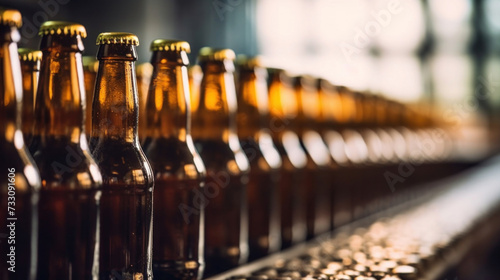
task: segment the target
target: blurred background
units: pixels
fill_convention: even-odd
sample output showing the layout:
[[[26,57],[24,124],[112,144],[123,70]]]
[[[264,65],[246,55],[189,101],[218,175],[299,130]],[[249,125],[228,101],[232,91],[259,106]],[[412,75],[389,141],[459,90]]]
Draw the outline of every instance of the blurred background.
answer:
[[[493,149],[499,138],[500,110],[500,1],[495,0],[200,0],[141,1],[127,0],[1,0],[0,5],[18,9],[23,13],[22,47],[38,48],[37,28],[46,20],[68,20],[85,24],[89,36],[85,39],[86,55],[94,55],[96,51],[95,39],[101,31],[122,31],[136,33],[142,42],[138,49],[140,63],[150,59],[149,43],[156,38],[186,39],[192,46],[191,62],[195,63],[198,50],[204,46],[231,48],[237,53],[263,56],[265,65],[284,68],[296,74],[310,74],[326,78],[336,84],[350,87],[357,90],[366,90],[417,106],[457,128],[455,132],[465,139],[463,150],[474,149],[473,155]]]

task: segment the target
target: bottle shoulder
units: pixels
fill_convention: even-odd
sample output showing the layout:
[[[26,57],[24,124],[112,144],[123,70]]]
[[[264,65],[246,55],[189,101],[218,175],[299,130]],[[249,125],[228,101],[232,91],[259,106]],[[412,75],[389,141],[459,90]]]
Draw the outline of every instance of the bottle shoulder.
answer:
[[[41,179],[43,183],[44,188],[52,188],[57,189],[61,188],[82,189],[93,189],[102,187],[102,177],[98,167],[90,154],[90,152],[85,146],[80,143],[62,142],[54,142],[46,144],[33,152],[33,158],[39,170]]]
[[[250,165],[247,157],[241,148],[240,143],[233,140],[231,144],[221,140],[205,139],[196,139],[194,143],[207,169],[208,170],[223,170],[228,172],[233,175],[239,175],[248,174],[250,169]]]
[[[202,162],[200,162],[199,157],[193,145],[189,145],[188,141],[182,141],[177,138],[173,137],[171,138],[166,138],[146,139],[143,149],[150,163],[155,174],[155,178],[170,178],[201,180],[205,174],[205,168]]]
[[[242,149],[245,153],[252,167],[260,169],[267,170],[279,169],[282,164],[282,159],[279,152],[275,146],[273,142],[272,138],[266,131],[260,131],[252,137],[241,138],[240,141]]]
[[[154,185],[153,172],[151,166],[142,149],[138,143],[133,143],[127,142],[121,139],[91,139],[91,152],[94,159],[101,172],[104,186],[115,185],[128,185],[142,186],[146,188],[150,188]]]

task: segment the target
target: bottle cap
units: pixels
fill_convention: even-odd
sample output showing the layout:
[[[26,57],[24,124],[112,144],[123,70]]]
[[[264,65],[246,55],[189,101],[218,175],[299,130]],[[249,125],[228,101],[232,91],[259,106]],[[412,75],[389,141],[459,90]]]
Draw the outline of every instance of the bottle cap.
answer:
[[[40,36],[57,34],[58,35],[66,35],[73,36],[80,35],[84,39],[87,35],[86,30],[84,26],[80,24],[76,23],[61,21],[47,21],[41,25],[38,33]]]
[[[98,35],[96,42],[96,45],[109,45],[113,44],[130,45],[138,46],[139,44],[139,40],[137,36],[131,33],[119,32],[106,32]]]
[[[40,50],[36,50],[25,48],[20,48],[18,49],[19,59],[22,61],[27,61],[32,62],[41,61],[42,56],[42,52]]]
[[[14,26],[18,28],[22,27],[22,17],[20,12],[16,10],[12,9],[8,9],[0,8],[0,24],[8,26]]]
[[[233,50],[229,49],[213,49],[209,47],[203,47],[200,51],[198,57],[199,61],[210,61],[208,60],[215,61],[230,60],[234,60],[236,56]]]
[[[177,52],[184,51],[188,53],[191,51],[189,43],[185,41],[175,40],[156,39],[151,43],[150,47],[150,51],[172,51]]]

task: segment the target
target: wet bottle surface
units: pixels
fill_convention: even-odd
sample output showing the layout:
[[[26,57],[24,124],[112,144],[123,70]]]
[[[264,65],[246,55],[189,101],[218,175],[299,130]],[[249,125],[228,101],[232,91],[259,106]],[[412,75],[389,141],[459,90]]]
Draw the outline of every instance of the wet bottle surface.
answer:
[[[39,207],[39,226],[38,267],[37,279],[96,279],[97,275],[98,231],[98,209],[102,183],[101,175],[94,161],[91,157],[84,132],[85,98],[83,83],[82,53],[83,49],[82,38],[86,36],[85,28],[80,24],[53,21],[44,23],[40,28],[41,41],[40,48],[43,53],[41,64],[38,90],[36,96],[34,132],[30,150],[40,171],[42,184]]]
[[[157,39],[151,43],[153,72],[152,79],[146,104],[147,118],[146,139],[144,149],[154,171],[155,179],[153,221],[153,271],[155,279],[198,279],[202,277],[204,268],[203,251],[204,245],[203,241],[204,209],[197,197],[203,192],[205,168],[201,159],[195,149],[191,135],[190,120],[191,113],[189,101],[190,97],[187,68],[189,62],[187,57],[190,47],[188,42]]]
[[[97,37],[99,68],[97,74],[93,104],[92,127],[90,144],[92,153],[101,171],[103,178],[103,191],[101,201],[101,215],[99,267],[101,279],[152,279],[152,238],[153,174],[151,167],[140,146],[137,133],[138,119],[138,101],[134,63],[137,58],[136,47],[139,43],[137,37],[132,33],[102,33]]]
[[[261,67],[258,58],[249,58],[238,57],[238,89],[237,93],[238,105],[237,122],[239,139],[243,149],[250,162],[250,172],[248,186],[249,239],[249,261],[254,260],[267,255],[276,251],[281,247],[280,220],[280,203],[278,193],[278,188],[281,164],[281,158],[273,142],[267,126],[269,122],[269,116],[267,82],[267,71]]]
[[[7,234],[0,244],[0,279],[35,279],[36,274],[37,242],[38,223],[37,218],[37,209],[41,182],[37,169],[24,143],[23,136],[21,131],[22,83],[20,64],[17,52],[17,41],[21,38],[18,29],[21,25],[21,14],[15,10],[6,10],[0,9],[0,139],[0,210],[0,232]],[[11,246],[15,246],[15,267],[12,269],[11,258]],[[7,240],[13,233],[15,237],[15,245]]]
[[[20,49],[18,50],[21,63],[21,67],[23,83],[22,124],[22,130],[26,146],[31,142],[34,117],[34,109],[35,99],[38,83],[38,81],[42,52],[37,50],[25,49]]]
[[[205,251],[206,271],[205,276],[213,275],[246,262],[248,255],[248,227],[246,197],[249,166],[248,160],[242,150],[237,136],[235,115],[237,109],[235,89],[233,76],[235,56],[233,50],[214,50],[205,48],[200,51],[199,62],[203,72],[203,76],[199,90],[198,107],[193,109],[193,125],[192,134],[197,149],[207,169],[207,178],[202,197],[205,203]]]
[[[306,224],[305,195],[306,171],[307,157],[300,143],[300,139],[295,132],[291,130],[291,120],[296,117],[297,112],[296,107],[296,101],[292,81],[289,76],[284,70],[278,69],[269,69],[269,103],[270,113],[269,128],[275,145],[279,152],[282,159],[282,163],[279,186],[280,214],[282,250],[306,239]]]

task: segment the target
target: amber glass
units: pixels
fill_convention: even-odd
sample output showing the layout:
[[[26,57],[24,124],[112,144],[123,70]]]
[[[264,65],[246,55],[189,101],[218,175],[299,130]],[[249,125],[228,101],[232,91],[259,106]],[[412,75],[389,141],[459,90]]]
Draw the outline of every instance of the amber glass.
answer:
[[[98,251],[98,208],[101,192],[102,179],[96,164],[90,155],[84,131],[85,107],[85,95],[83,81],[82,53],[83,49],[82,39],[85,35],[85,29],[81,25],[63,22],[46,22],[40,27],[42,57],[38,90],[36,96],[34,132],[30,150],[39,168],[42,182],[39,210],[39,222],[38,279],[88,279],[97,276],[96,255]],[[60,32],[65,29],[73,32]]]
[[[143,152],[138,140],[138,103],[135,68],[137,37],[129,33],[101,33],[96,41],[99,46],[97,56],[99,63],[94,94],[91,137],[90,144],[92,153],[101,171],[103,178],[103,188],[100,219],[101,223],[100,240],[101,244],[99,260],[100,279],[152,279],[152,233],[153,173],[150,165]]]
[[[292,80],[286,72],[280,69],[269,69],[269,98],[270,118],[268,126],[270,130],[273,141],[282,159],[282,166],[280,170],[279,195],[280,206],[281,244],[282,249],[288,248],[292,245],[305,240],[306,236],[306,212],[305,208],[306,182],[306,171],[307,157],[300,143],[300,139],[293,130],[293,120],[297,115],[297,107]]]
[[[238,136],[243,149],[250,162],[250,171],[248,189],[249,233],[249,260],[254,260],[276,251],[281,247],[280,220],[279,210],[280,206],[278,194],[279,172],[282,162],[278,152],[272,141],[271,135],[267,126],[269,122],[268,94],[267,85],[267,73],[265,69],[259,66],[258,58],[249,59],[241,58],[239,62],[238,88],[237,95],[238,105],[237,118]]]
[[[332,201],[333,177],[331,171],[334,167],[328,149],[321,136],[318,132],[320,127],[318,120],[320,119],[321,108],[320,101],[315,78],[308,76],[300,76],[295,78],[295,96],[297,100],[297,117],[292,121],[296,123],[295,130],[299,136],[301,144],[306,152],[308,160],[307,167],[307,183],[306,200],[307,234],[308,238],[312,238],[317,235],[329,231],[332,227],[333,223],[332,214]]]
[[[22,124],[22,130],[26,146],[31,142],[34,117],[34,102],[37,89],[40,66],[41,55],[41,51],[19,48],[19,56],[21,63],[21,67],[23,82]]]
[[[140,142],[143,143],[146,137],[147,123],[147,119],[146,104],[149,90],[150,82],[152,78],[153,67],[150,62],[145,62],[147,63],[138,64],[136,68],[137,84],[139,111],[139,118],[138,133]]]
[[[97,73],[98,63],[94,56],[83,56],[84,76],[84,83],[86,95],[86,105],[85,103],[86,108],[85,129],[85,133],[88,139],[89,139],[92,126],[92,106],[96,75]]]
[[[5,235],[1,238],[0,247],[0,279],[35,279],[36,273],[37,243],[38,222],[37,217],[37,209],[40,185],[40,177],[33,161],[25,146],[21,129],[22,83],[20,64],[17,52],[17,42],[20,38],[19,30],[21,14],[14,10],[0,10],[0,143],[0,227]],[[8,241],[8,236],[15,236],[15,245]],[[13,21],[17,17],[19,22],[8,22],[9,16]],[[9,263],[12,254],[15,262]],[[14,247],[14,253],[10,250]]]
[[[248,255],[247,187],[249,167],[249,162],[242,150],[236,133],[236,117],[237,105],[233,73],[234,69],[234,53],[230,50],[212,50],[204,48],[200,53],[199,61],[203,74],[199,94],[199,105],[193,113],[192,135],[198,151],[207,169],[207,178],[204,192],[201,196],[205,201],[205,247],[206,275],[212,275],[246,262]]]
[[[191,134],[191,119],[187,66],[189,62],[187,56],[189,48],[188,42],[178,41],[155,40],[151,46],[153,52],[151,62],[153,69],[152,81],[149,91],[146,105],[147,119],[146,144],[144,150],[152,166],[155,176],[153,234],[153,271],[155,279],[198,279],[202,277],[204,267],[203,252],[204,245],[203,241],[204,209],[197,197],[203,193],[203,186],[205,174],[205,168],[201,159],[195,149]]]

